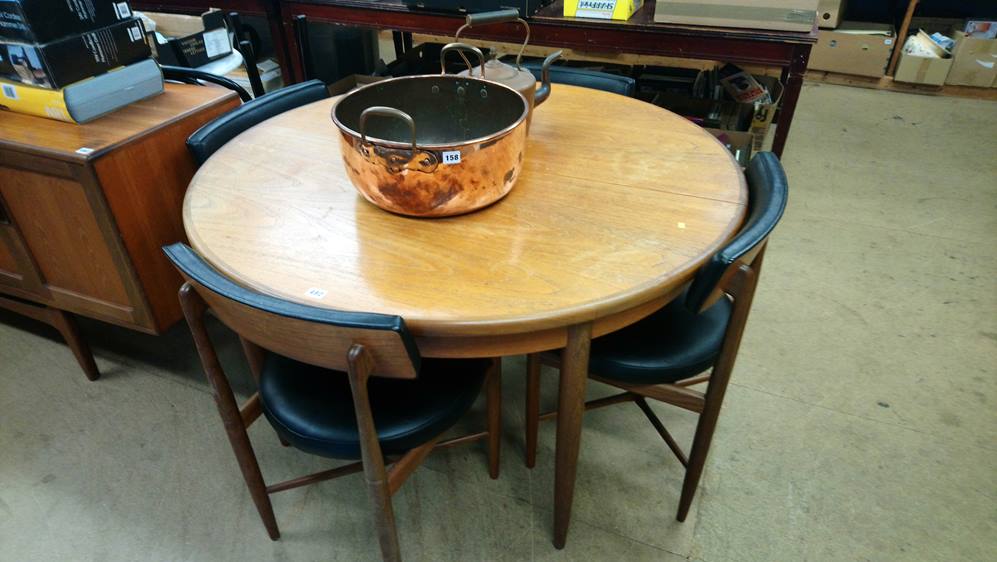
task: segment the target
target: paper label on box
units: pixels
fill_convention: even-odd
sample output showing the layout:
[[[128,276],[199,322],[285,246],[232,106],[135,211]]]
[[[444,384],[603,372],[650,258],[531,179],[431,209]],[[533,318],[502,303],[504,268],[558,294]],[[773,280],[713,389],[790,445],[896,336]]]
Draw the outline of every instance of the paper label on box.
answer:
[[[884,45],[892,45],[893,41],[892,39],[885,39],[884,41]]]
[[[611,19],[618,0],[578,0],[578,4],[575,16],[578,17],[604,19]]]
[[[114,3],[114,8],[117,15],[118,19],[125,19],[131,16],[131,12],[129,7],[126,2],[121,2],[117,3]]]
[[[9,99],[15,100],[19,99],[16,87],[12,85],[6,84],[2,84],[2,92],[3,96]]]
[[[442,154],[442,162],[448,165],[459,164],[461,161],[461,151],[444,151]]]
[[[210,60],[220,55],[230,53],[231,47],[228,41],[228,36],[226,28],[219,28],[203,34],[206,55]]]
[[[128,33],[131,41],[136,42],[142,40],[142,31],[139,25],[137,24],[128,28]]]

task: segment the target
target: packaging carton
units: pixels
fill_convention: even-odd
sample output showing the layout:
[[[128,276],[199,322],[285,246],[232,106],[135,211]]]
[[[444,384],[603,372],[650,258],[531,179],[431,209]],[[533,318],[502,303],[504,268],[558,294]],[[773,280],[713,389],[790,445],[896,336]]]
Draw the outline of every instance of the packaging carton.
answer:
[[[768,90],[770,100],[764,103],[754,102],[753,107],[752,120],[749,130],[753,136],[754,150],[760,151],[765,140],[768,130],[772,124],[783,94],[784,87],[777,78],[769,76],[759,76],[755,79]]]
[[[43,44],[66,37],[100,29],[132,17],[132,13],[127,0],[96,0],[78,1],[56,0],[0,0],[0,40],[10,42]]]
[[[98,30],[76,35],[41,45],[35,44],[11,43],[0,42],[0,78],[51,89],[58,89],[87,78],[101,74],[115,68],[137,62],[150,56],[150,50],[146,42],[142,25],[138,19],[130,19]]]
[[[199,16],[194,16],[158,13],[144,13],[146,17],[155,23],[155,40],[149,40],[155,50],[156,58],[163,64],[191,67],[199,67],[229,55],[233,52],[227,29],[224,25],[224,16],[220,11],[210,10]]]
[[[163,77],[159,67],[151,58],[146,60],[72,84],[62,89],[54,90],[25,85],[18,82],[10,82],[0,79],[0,109],[73,123],[85,123],[132,103],[164,92]]]
[[[598,0],[564,0],[563,15],[567,17],[578,17],[602,19],[627,20],[643,6],[643,0],[618,0],[614,1]]]
[[[745,28],[808,32],[813,29],[816,21],[818,0],[657,0],[654,21],[662,23],[670,23],[707,26]]]
[[[846,6],[846,0],[819,0],[818,6],[817,17],[818,26],[822,29],[835,29],[840,25],[843,19]]]
[[[956,43],[953,53],[951,67],[945,80],[945,84],[983,87],[997,87],[997,39],[984,39],[967,36],[965,32],[954,32]]]
[[[710,128],[705,129],[716,137],[723,144],[727,147],[741,167],[747,167],[751,157],[754,143],[754,136],[749,132],[734,131]]]
[[[811,51],[808,69],[874,77],[883,77],[895,43],[895,38],[892,26],[883,24],[844,21],[836,30],[821,30],[818,35],[818,41]]]
[[[894,80],[901,82],[935,85],[942,85],[945,81],[953,61],[950,55],[932,41],[924,31],[919,31],[917,35],[911,36],[905,44],[897,65]],[[926,56],[910,51],[918,45],[924,52],[928,52],[934,56]]]

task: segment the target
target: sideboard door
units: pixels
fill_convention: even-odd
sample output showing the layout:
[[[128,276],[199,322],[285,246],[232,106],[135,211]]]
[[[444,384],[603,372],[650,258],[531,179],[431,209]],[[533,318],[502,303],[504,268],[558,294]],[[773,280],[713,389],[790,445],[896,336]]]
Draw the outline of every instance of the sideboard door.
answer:
[[[33,296],[41,296],[41,283],[27,249],[8,208],[0,195],[0,286],[10,287],[16,290],[29,293]]]
[[[96,182],[91,180],[86,168],[72,166],[52,167],[60,175],[52,175],[37,170],[0,166],[0,193],[11,220],[16,225],[41,280],[42,302],[67,310],[127,325],[149,325],[148,313],[135,284],[134,275],[123,251],[113,222]],[[0,269],[16,261],[3,256],[0,249]]]

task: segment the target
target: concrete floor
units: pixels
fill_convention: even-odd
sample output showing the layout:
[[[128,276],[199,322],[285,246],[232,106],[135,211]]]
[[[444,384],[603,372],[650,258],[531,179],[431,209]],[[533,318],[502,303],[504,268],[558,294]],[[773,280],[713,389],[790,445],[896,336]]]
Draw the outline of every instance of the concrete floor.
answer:
[[[490,482],[479,446],[434,453],[395,498],[402,548],[408,560],[982,560],[997,559],[997,209],[997,103],[807,85],[784,160],[791,183],[790,208],[771,242],[758,296],[701,488],[686,524],[674,521],[682,471],[636,408],[622,405],[586,415],[572,529],[565,551],[552,548],[553,424],[543,425],[538,467],[528,472],[521,463],[523,360],[506,361],[502,476]],[[362,480],[355,476],[273,496],[283,539],[269,542],[243,484],[184,326],[156,339],[90,321],[83,324],[105,378],[88,384],[68,351],[47,327],[0,313],[0,561],[111,560],[375,560],[378,554]],[[324,461],[282,448],[264,422],[251,430],[265,475],[273,481],[329,465]],[[225,363],[245,382],[245,365],[233,338],[218,328]],[[693,416],[658,405],[660,416],[683,439],[691,438]],[[545,402],[556,397],[554,377],[546,376]],[[608,394],[608,388],[592,384],[591,396]]]

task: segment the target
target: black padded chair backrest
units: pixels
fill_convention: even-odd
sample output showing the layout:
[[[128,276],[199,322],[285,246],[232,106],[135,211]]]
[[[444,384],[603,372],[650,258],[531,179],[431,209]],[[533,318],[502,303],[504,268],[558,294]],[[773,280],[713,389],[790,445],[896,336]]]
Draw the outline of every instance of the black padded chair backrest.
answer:
[[[301,362],[341,371],[348,370],[348,353],[353,343],[363,343],[374,360],[373,376],[411,379],[417,376],[421,360],[416,343],[401,317],[381,314],[337,311],[300,304],[260,293],[240,286],[216,270],[185,244],[175,243],[162,249],[197,294],[223,323],[244,338],[263,348]]]
[[[222,86],[231,90],[237,93],[244,103],[252,99],[251,95],[237,83],[230,79],[225,77],[191,68],[166,65],[160,65],[161,70],[164,78],[166,80],[191,84],[198,84],[201,82],[207,82]]]
[[[788,192],[788,185],[785,173],[778,158],[772,152],[759,152],[749,163],[746,172],[749,195],[748,217],[738,234],[712,257],[697,273],[687,293],[685,304],[688,309],[698,313],[710,299],[727,270],[764,242],[781,218],[787,202]]]
[[[632,97],[635,90],[635,82],[633,78],[595,71],[563,66],[550,66],[550,82],[578,86],[605,91]],[[528,70],[540,81],[541,77],[541,65],[537,63],[524,63],[522,67]]]
[[[324,83],[319,80],[312,80],[283,88],[256,98],[227,113],[205,124],[188,138],[187,143],[188,148],[199,165],[204,163],[219,148],[243,131],[267,119],[291,109],[330,97],[328,89]]]

